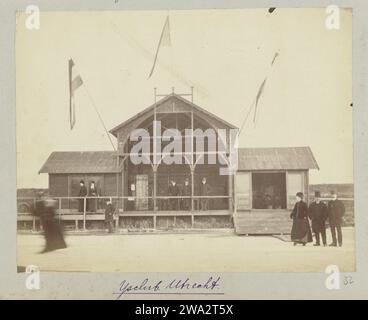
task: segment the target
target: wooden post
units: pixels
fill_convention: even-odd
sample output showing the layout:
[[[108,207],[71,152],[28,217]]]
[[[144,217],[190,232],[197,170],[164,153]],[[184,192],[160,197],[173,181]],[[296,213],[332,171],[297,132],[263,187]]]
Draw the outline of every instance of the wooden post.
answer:
[[[156,195],[157,197],[157,167],[155,164],[153,167],[153,211],[156,212],[157,202]]]
[[[193,212],[195,208],[194,207],[194,166],[191,165],[191,211]]]
[[[156,215],[153,215],[153,228],[156,229]]]
[[[36,220],[34,214],[33,217],[33,221],[32,230],[35,231],[36,231]],[[33,208],[36,209],[36,200],[34,197],[33,202]]]
[[[194,228],[194,216],[192,213],[191,218],[191,227]]]
[[[85,196],[84,198],[84,205],[83,220],[83,230],[86,231],[86,202],[87,200]]]

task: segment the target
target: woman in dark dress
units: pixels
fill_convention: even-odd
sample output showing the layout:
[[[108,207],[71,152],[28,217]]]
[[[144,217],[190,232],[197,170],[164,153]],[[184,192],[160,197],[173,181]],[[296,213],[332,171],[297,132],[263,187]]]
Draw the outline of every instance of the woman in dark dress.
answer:
[[[291,233],[291,239],[296,246],[299,242],[305,246],[307,242],[312,242],[312,235],[309,223],[308,216],[308,209],[307,205],[303,200],[303,193],[299,191],[296,195],[297,201],[292,212],[289,217],[293,219],[293,223]]]

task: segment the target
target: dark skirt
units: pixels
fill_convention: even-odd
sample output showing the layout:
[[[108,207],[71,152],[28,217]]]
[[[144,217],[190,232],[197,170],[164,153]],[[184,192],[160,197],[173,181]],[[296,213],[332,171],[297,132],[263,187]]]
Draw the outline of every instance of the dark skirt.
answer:
[[[302,243],[312,242],[312,235],[308,219],[298,219],[294,218],[291,233],[291,239],[293,242],[297,242]]]
[[[66,248],[67,247],[64,239],[63,232],[60,225],[59,224],[55,219],[44,219],[42,225],[43,223],[44,232],[46,243],[45,250],[43,251],[51,251],[59,249]]]

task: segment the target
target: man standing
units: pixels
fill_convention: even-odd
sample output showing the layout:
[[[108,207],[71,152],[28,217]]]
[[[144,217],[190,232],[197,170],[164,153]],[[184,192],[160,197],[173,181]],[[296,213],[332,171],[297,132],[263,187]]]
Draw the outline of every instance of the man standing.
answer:
[[[114,220],[115,208],[112,203],[112,199],[111,198],[106,202],[105,215],[105,222],[108,228],[108,233],[112,233],[114,229],[114,224],[113,226]]]
[[[337,242],[341,248],[343,239],[342,238],[342,231],[341,226],[342,228],[343,217],[345,213],[345,208],[343,203],[337,197],[337,193],[335,192],[331,192],[333,200],[329,201],[328,206],[328,211],[329,221],[331,232],[332,238],[332,242],[329,246],[337,246]],[[337,240],[336,237],[336,231],[337,233]]]
[[[180,190],[175,181],[171,179],[171,183],[169,187],[169,196],[172,197],[176,197],[174,198],[170,198],[169,200],[170,206],[170,210],[178,210],[179,197],[180,193]]]
[[[203,177],[202,180],[200,187],[200,195],[201,197],[205,197],[209,195],[209,186],[205,177]],[[207,211],[208,209],[208,198],[200,198],[200,209],[203,211]]]
[[[81,197],[86,197],[87,195],[87,189],[83,180],[81,180],[80,183],[80,188],[78,196]],[[80,198],[81,199],[78,199],[79,204],[78,211],[80,212],[84,212],[84,199]]]
[[[191,195],[191,187],[189,183],[189,179],[187,177],[184,182],[184,186],[183,186],[181,194],[183,197],[181,200],[181,206],[183,210],[187,211],[190,209],[191,205],[191,198],[189,198]]]
[[[315,234],[316,242],[313,246],[320,246],[320,236],[322,236],[322,241],[324,246],[327,246],[326,239],[325,221],[326,221],[328,216],[327,207],[325,203],[320,200],[321,196],[319,191],[315,191],[315,198],[314,202],[311,203],[308,210],[308,215],[312,222],[312,230]]]

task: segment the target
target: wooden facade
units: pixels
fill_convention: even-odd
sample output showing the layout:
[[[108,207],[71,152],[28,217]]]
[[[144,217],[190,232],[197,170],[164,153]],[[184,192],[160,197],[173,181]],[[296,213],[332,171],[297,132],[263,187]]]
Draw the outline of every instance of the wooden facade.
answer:
[[[286,233],[290,231],[289,213],[294,203],[295,193],[302,190],[308,198],[308,169],[317,169],[318,167],[309,147],[289,148],[242,148],[238,150],[239,165],[236,175],[221,175],[219,171],[220,163],[208,164],[208,158],[213,154],[209,152],[197,153],[198,141],[193,132],[197,129],[205,130],[212,129],[216,132],[216,142],[220,138],[217,133],[219,129],[226,131],[226,141],[222,141],[228,154],[231,145],[230,130],[237,128],[180,96],[173,92],[110,131],[117,139],[118,150],[114,152],[110,151],[80,152],[53,152],[39,172],[49,174],[49,194],[54,197],[65,197],[60,205],[60,209],[76,213],[79,200],[66,198],[79,196],[79,180],[85,180],[87,188],[91,181],[95,181],[99,195],[95,214],[103,212],[105,199],[112,196],[119,211],[119,220],[129,217],[152,217],[154,228],[159,217],[172,217],[175,222],[177,217],[189,217],[191,226],[195,225],[195,217],[216,217],[223,216],[233,223],[237,234],[278,233]],[[157,138],[161,139],[164,134],[157,134],[157,130],[153,125],[153,121],[160,121],[163,129],[169,128],[181,133],[182,147],[189,139],[190,145],[182,156],[182,164],[168,164],[152,161],[157,156],[161,157],[165,155],[157,150]],[[144,128],[149,134],[150,151],[143,155],[149,161],[145,164],[134,165],[130,157],[135,142],[130,140],[130,133],[138,128]],[[180,196],[174,197],[169,192],[170,181],[175,181],[182,191],[185,180],[189,181],[190,191],[187,197]],[[210,188],[207,198],[207,210],[201,210],[204,198],[200,193],[201,180],[205,177]],[[170,142],[162,139],[160,151]],[[205,150],[210,142],[207,138],[204,142]],[[206,158],[205,164],[200,163],[201,156]],[[213,155],[218,156],[217,150]],[[191,129],[189,133],[184,129]]]

